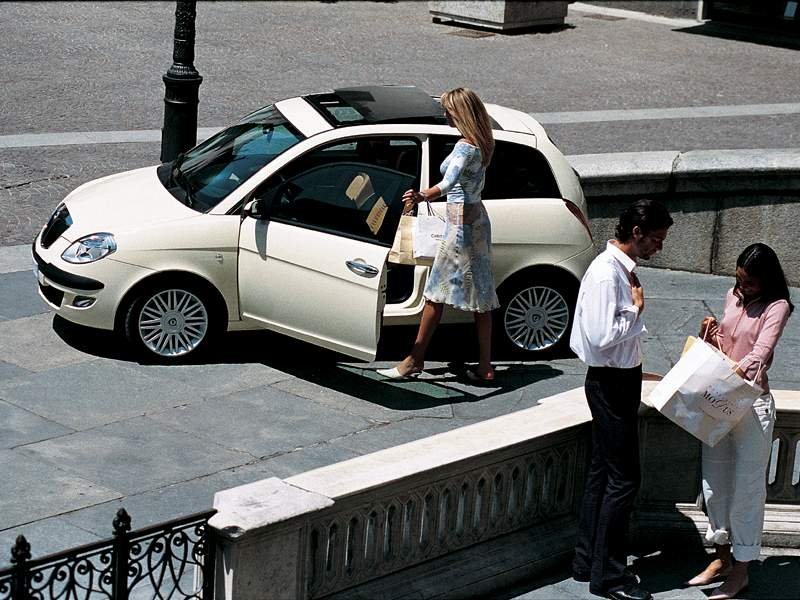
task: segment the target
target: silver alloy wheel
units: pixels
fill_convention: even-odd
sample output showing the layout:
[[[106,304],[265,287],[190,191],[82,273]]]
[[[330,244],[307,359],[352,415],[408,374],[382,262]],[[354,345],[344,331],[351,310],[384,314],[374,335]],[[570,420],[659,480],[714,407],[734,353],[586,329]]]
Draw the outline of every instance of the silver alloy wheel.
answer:
[[[555,289],[545,286],[535,286],[522,289],[511,298],[503,314],[503,323],[506,335],[511,342],[523,350],[532,351],[544,350],[556,344],[566,332],[569,321],[569,306],[564,296]]]
[[[144,304],[138,317],[138,332],[145,346],[156,355],[163,357],[175,357],[187,354],[196,348],[203,341],[208,329],[208,313],[204,304],[195,294],[183,289],[168,289],[152,295]]]

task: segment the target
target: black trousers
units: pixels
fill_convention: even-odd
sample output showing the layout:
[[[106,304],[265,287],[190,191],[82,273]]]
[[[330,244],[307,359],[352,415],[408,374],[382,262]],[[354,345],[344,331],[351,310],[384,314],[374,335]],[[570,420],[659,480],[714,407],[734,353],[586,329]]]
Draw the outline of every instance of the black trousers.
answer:
[[[586,397],[593,417],[591,463],[585,487],[572,573],[590,578],[590,592],[600,595],[623,587],[623,575],[627,562],[626,540],[631,512],[641,480],[638,437],[638,410],[641,397],[642,365],[634,368],[589,367],[585,384]]]

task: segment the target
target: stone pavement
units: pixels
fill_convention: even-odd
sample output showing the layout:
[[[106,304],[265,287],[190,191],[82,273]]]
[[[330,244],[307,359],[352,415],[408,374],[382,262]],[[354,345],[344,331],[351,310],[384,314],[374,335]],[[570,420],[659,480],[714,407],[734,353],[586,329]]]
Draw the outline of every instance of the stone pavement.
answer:
[[[80,329],[52,317],[37,296],[27,245],[58,202],[81,183],[107,174],[158,163],[159,144],[150,142],[0,149],[0,470],[0,565],[5,564],[15,535],[26,534],[36,556],[110,536],[113,514],[124,505],[137,528],[209,507],[214,491],[267,477],[289,475],[533,405],[538,399],[581,385],[585,368],[569,356],[538,364],[498,361],[498,388],[474,388],[457,377],[461,361],[475,357],[471,329],[451,328],[438,334],[425,380],[403,383],[379,381],[373,369],[393,363],[409,345],[413,329],[387,332],[378,362],[363,364],[268,332],[229,334],[205,363],[170,368],[139,364],[107,334]],[[527,111],[544,112],[709,106],[762,106],[797,103],[800,80],[785,76],[797,70],[798,54],[792,48],[753,39],[727,39],[704,26],[674,27],[572,12],[564,29],[511,36],[478,36],[471,30],[432,23],[422,2],[224,2],[199,5],[196,65],[205,79],[200,91],[199,126],[222,126],[271,101],[323,88],[380,83],[413,83],[433,92],[457,85],[472,86],[488,100]],[[4,3],[0,22],[3,92],[0,134],[159,129],[163,115],[163,73],[170,64],[174,2],[114,3]],[[546,128],[566,154],[651,150],[789,147],[800,145],[799,113],[745,117],[716,115],[697,119],[649,118],[554,123]],[[703,314],[719,313],[729,278],[645,269],[641,275],[648,295],[645,369],[666,372]],[[633,558],[659,598],[702,597],[697,590],[680,591],[680,579],[695,568],[683,558],[643,553]],[[757,571],[759,598],[798,598],[791,586],[764,587],[767,580],[798,582],[798,559],[768,556]],[[795,316],[784,335],[771,375],[775,388],[800,389],[800,376],[792,359],[800,345],[800,322]],[[581,598],[586,586],[557,575],[510,592],[508,598]]]
[[[412,339],[414,328],[387,331],[377,363],[363,363],[268,332],[230,333],[204,363],[170,367],[139,364],[109,334],[78,328],[52,316],[38,297],[25,246],[0,247],[0,463],[3,475],[0,491],[0,549],[9,548],[15,536],[23,532],[31,542],[36,556],[110,535],[113,515],[121,505],[131,513],[136,528],[210,507],[214,491],[271,476],[282,477],[534,405],[541,398],[581,385],[585,369],[576,358],[564,357],[545,362],[498,362],[498,384],[494,389],[468,386],[457,373],[475,354],[471,327],[445,327],[437,336],[425,378],[410,383],[382,381],[373,371],[400,358]],[[643,268],[641,276],[648,298],[645,316],[651,333],[645,343],[645,370],[665,373],[704,314],[719,314],[729,278]],[[770,374],[775,388],[800,389],[800,375],[792,358],[800,344],[800,320],[791,319]]]
[[[652,593],[657,600],[705,600],[720,583],[699,587],[686,587],[684,582],[699,572],[710,558],[702,549],[673,549],[667,552],[645,550],[630,557],[628,562],[642,580],[642,585]],[[796,600],[800,595],[800,554],[766,550],[750,567],[750,585],[737,597],[745,600]],[[566,568],[548,577],[529,582],[495,596],[493,600],[595,600],[599,597],[588,593],[588,583],[580,583],[572,580]]]
[[[413,84],[434,93],[460,85],[472,86],[486,100],[528,112],[571,117],[546,121],[547,132],[566,154],[736,148],[788,148],[800,146],[800,78],[787,76],[797,72],[800,56],[796,49],[746,31],[731,40],[700,24],[668,25],[575,10],[573,5],[564,28],[513,35],[494,34],[432,22],[425,2],[201,2],[198,7],[195,63],[204,80],[199,93],[198,126],[219,128],[272,101],[333,87],[389,83]],[[0,22],[0,79],[3,83],[0,137],[59,132],[158,131],[163,124],[163,74],[171,63],[175,2],[4,2]],[[27,244],[61,199],[78,185],[99,176],[159,163],[159,142],[51,146],[4,147],[0,139],[0,245]],[[669,117],[667,108],[685,108]]]

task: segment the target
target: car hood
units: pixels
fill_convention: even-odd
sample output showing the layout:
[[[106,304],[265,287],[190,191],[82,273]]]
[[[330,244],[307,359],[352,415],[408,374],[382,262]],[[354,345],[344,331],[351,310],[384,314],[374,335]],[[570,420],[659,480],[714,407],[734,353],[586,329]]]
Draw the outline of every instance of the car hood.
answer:
[[[86,235],[99,232],[108,232],[114,234],[131,231],[167,222],[194,217],[200,214],[182,204],[164,188],[157,175],[157,167],[153,166],[120,173],[89,182],[73,191],[64,201],[72,219],[72,225],[64,232],[63,237],[72,242]]]

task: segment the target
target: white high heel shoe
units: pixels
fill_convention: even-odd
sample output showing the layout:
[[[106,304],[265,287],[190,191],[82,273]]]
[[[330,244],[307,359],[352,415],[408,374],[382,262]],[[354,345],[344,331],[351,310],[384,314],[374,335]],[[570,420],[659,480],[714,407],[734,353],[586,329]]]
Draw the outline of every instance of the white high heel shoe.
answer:
[[[376,372],[380,375],[387,378],[395,380],[402,380],[416,378],[422,373],[422,369],[416,368],[411,369],[408,373],[402,374],[396,366],[389,369],[378,369]]]

